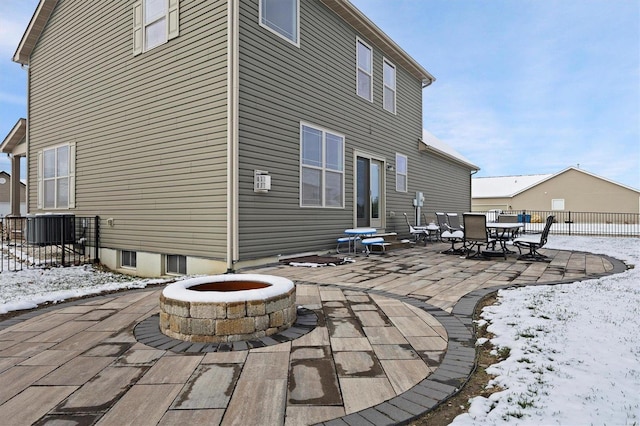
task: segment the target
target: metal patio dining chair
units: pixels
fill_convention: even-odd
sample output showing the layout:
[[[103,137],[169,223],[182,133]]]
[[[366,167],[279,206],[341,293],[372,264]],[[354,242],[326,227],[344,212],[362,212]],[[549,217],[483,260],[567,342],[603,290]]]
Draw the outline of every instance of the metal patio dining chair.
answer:
[[[452,247],[442,252],[444,254],[465,254],[464,246],[456,247],[456,244],[463,244],[464,234],[462,230],[458,229],[453,229],[449,224],[445,213],[436,212],[437,219],[440,230],[440,240],[450,242]]]
[[[415,226],[411,225],[407,214],[403,213],[407,224],[409,228],[409,232],[416,243],[422,238],[424,240],[424,244],[426,245],[428,232],[425,226]]]
[[[487,219],[485,214],[479,213],[463,213],[464,235],[463,243],[467,258],[483,256],[482,247],[492,245],[495,247],[495,239],[490,238],[486,225],[487,225]],[[506,253],[502,252],[505,259],[506,259]]]
[[[447,220],[449,225],[451,229],[456,230],[464,230],[464,226],[460,224],[459,214],[455,213],[446,213]]]
[[[546,220],[546,224],[541,234],[532,234],[528,233],[513,240],[513,245],[517,247],[520,253],[518,260],[549,261],[548,257],[538,252],[538,250],[546,244],[551,226],[555,219],[555,215],[549,215]],[[522,253],[522,249],[528,249],[528,253]]]

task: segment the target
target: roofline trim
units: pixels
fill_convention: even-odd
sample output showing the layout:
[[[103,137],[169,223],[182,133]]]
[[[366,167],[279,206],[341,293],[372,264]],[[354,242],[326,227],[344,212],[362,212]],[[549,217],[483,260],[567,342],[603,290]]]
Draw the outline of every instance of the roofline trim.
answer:
[[[20,118],[8,134],[0,145],[0,152],[10,154],[18,143],[25,138],[26,134],[26,118]]]
[[[54,9],[58,2],[58,0],[40,0],[40,1],[24,33],[13,56],[12,60],[23,65],[28,65],[32,51],[40,37]]]
[[[427,152],[431,151],[435,154],[460,164],[468,167],[472,170],[478,172],[476,171],[482,170],[476,164],[470,163],[459,158],[451,154],[441,150],[432,146],[420,139],[419,142],[419,151],[427,151]]]
[[[326,6],[335,13],[370,42],[385,52],[413,75],[421,80],[424,88],[433,83],[436,79],[423,67],[368,18],[348,0],[319,0]]]

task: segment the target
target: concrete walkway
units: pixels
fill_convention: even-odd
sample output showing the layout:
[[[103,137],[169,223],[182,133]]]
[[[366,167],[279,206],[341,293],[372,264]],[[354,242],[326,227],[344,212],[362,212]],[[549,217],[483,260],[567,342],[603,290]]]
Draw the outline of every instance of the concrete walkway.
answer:
[[[229,346],[226,351],[210,352],[211,348],[168,341],[153,325],[161,289],[148,289],[86,299],[33,311],[0,323],[0,417],[2,424],[153,425],[215,424],[230,425],[304,425],[324,422],[328,425],[394,424],[407,421],[428,411],[453,393],[465,382],[473,368],[475,351],[471,315],[480,297],[502,287],[567,282],[625,271],[624,263],[606,257],[582,253],[547,250],[551,263],[527,263],[510,259],[472,260],[438,253],[448,246],[439,243],[359,258],[355,263],[333,267],[311,268],[280,265],[258,268],[249,272],[285,276],[297,283],[297,304],[314,313],[313,326],[303,320],[308,329],[277,341]]]

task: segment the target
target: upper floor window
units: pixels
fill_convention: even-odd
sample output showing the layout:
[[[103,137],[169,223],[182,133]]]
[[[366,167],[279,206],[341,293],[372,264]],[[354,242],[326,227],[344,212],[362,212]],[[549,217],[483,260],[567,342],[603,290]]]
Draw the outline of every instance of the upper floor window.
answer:
[[[384,109],[395,114],[396,112],[396,69],[394,65],[385,59],[383,62],[383,101]]]
[[[294,44],[299,46],[299,0],[260,0],[260,24]]]
[[[165,43],[169,40],[178,36],[179,30],[179,0],[138,0],[133,7],[133,36],[134,42],[133,49],[134,55],[150,50]]]
[[[362,41],[359,38],[356,43],[357,49],[357,94],[365,99],[372,101],[372,83],[373,79],[372,58],[372,49]]]
[[[408,168],[408,159],[406,155],[396,154],[396,191],[401,192],[407,192]]]
[[[75,145],[71,144],[67,144],[56,147],[42,150],[38,152],[38,197],[37,202],[38,208],[45,209],[61,209],[70,208],[75,206]]]
[[[344,137],[334,133],[306,125],[301,125],[301,180],[300,187],[301,207],[333,207],[340,208],[344,207]]]

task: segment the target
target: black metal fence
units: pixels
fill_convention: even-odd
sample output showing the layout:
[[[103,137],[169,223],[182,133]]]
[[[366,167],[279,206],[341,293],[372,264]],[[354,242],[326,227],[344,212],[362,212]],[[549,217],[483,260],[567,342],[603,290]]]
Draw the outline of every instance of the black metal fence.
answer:
[[[632,237],[640,237],[640,214],[634,213],[610,213],[588,212],[556,211],[522,210],[517,211],[503,211],[502,214],[518,215],[518,222],[525,223],[525,232],[541,232],[544,227],[547,215],[555,215],[555,220],[550,230],[550,234],[564,235],[607,236]],[[499,212],[491,211],[486,212],[489,221],[496,220]]]
[[[24,217],[5,217],[0,219],[1,232],[0,271],[16,271],[28,268],[37,268],[57,266],[71,266],[98,262],[99,232],[99,217],[84,217],[62,214],[47,214]]]

